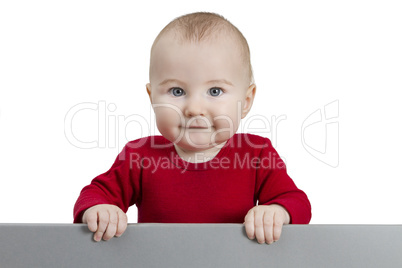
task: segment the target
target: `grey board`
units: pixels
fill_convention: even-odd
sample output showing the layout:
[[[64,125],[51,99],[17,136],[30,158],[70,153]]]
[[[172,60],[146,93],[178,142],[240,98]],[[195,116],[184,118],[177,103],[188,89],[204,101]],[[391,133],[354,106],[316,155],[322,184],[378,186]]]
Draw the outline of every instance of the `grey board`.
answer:
[[[144,223],[140,224],[130,224],[121,238],[114,238],[109,241],[94,242],[86,225],[80,224],[0,224],[0,268],[33,267],[179,267],[327,267],[402,267],[402,225],[290,225],[284,226],[281,240],[271,245],[259,244],[254,240],[248,240],[243,224],[169,224]]]

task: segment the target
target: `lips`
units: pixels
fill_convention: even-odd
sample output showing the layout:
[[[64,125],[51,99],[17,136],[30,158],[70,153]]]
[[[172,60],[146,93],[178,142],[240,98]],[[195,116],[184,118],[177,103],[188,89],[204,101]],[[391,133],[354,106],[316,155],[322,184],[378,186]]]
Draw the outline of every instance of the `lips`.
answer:
[[[213,127],[208,125],[202,124],[203,125],[199,124],[189,124],[191,125],[186,124],[186,125],[180,127],[187,129],[209,129]]]
[[[185,125],[181,127],[191,129],[208,129],[212,127],[209,122],[208,120],[204,119],[192,119],[188,121],[187,121]]]
[[[210,129],[210,127],[198,126],[189,126],[187,127],[181,127],[185,129],[202,130],[205,129]]]
[[[208,129],[208,127],[204,126],[193,125],[186,128],[193,129]]]

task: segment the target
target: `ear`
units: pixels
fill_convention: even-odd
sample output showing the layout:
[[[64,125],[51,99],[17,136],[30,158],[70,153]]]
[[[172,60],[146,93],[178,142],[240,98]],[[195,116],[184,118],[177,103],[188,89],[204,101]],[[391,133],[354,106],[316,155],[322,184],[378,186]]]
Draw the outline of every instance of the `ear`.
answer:
[[[152,104],[151,89],[151,84],[149,83],[147,83],[146,86],[147,93],[149,96],[151,104]]]
[[[246,116],[250,110],[252,106],[254,99],[256,91],[256,86],[257,85],[253,84],[252,85],[251,84],[247,90],[246,95],[246,96],[242,111],[242,119],[246,117]]]

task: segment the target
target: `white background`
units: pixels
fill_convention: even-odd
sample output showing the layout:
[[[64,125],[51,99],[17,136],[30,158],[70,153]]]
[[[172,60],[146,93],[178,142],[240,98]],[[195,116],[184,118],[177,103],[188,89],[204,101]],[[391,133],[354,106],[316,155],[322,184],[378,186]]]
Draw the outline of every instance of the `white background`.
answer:
[[[289,173],[299,187],[308,194],[313,208],[312,223],[402,223],[400,171],[402,142],[400,92],[402,88],[402,8],[399,1],[208,1],[141,1],[1,1],[0,9],[0,222],[72,223],[72,209],[81,189],[97,175],[108,170],[125,141],[156,133],[152,125],[152,113],[145,88],[148,81],[149,53],[154,38],[167,23],[178,16],[195,11],[209,11],[222,14],[242,31],[249,43],[257,88],[257,96],[248,118],[266,118],[271,132],[250,131],[272,139],[278,152],[286,161]],[[72,108],[83,103],[90,103],[99,110],[86,110],[75,113],[70,130],[80,141],[98,141],[98,146],[90,149],[81,148],[66,136],[65,120]],[[327,126],[325,120],[306,129],[302,140],[303,122],[329,104],[328,111],[333,117]],[[137,222],[136,207],[129,209],[129,222]],[[326,153],[312,155],[310,147]],[[272,116],[284,119],[276,123],[272,121]],[[253,127],[263,127],[263,120],[258,124]]]

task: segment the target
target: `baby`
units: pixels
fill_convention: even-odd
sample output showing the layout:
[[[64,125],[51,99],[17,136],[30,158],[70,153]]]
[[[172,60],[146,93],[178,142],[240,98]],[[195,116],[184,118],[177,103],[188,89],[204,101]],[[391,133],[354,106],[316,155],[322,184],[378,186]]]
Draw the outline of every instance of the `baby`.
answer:
[[[74,223],[87,223],[90,231],[94,232],[94,241],[106,240],[122,235],[127,226],[126,210],[135,203],[138,208],[138,222],[179,223],[243,223],[249,240],[256,238],[258,242],[271,244],[279,239],[284,224],[308,224],[311,218],[311,206],[305,193],[297,188],[287,173],[285,165],[267,138],[249,134],[236,134],[241,120],[251,109],[256,91],[250,61],[249,47],[246,40],[237,28],[221,16],[213,13],[199,12],[182,16],[172,21],[159,33],[152,46],[151,53],[149,79],[146,89],[155,113],[157,127],[162,135],[141,138],[127,143],[108,172],[98,176],[82,190],[74,208]]]

